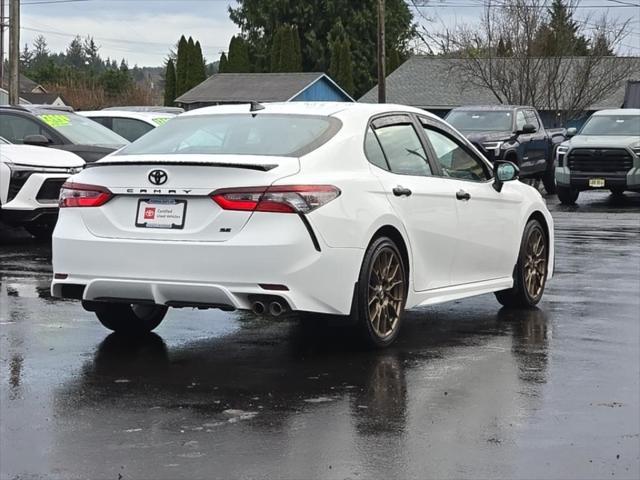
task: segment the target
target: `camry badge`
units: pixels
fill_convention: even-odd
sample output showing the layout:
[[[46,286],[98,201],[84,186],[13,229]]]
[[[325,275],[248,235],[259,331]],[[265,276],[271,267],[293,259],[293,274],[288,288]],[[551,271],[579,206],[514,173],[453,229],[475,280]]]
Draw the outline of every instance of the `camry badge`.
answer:
[[[149,173],[148,178],[148,179],[152,184],[157,185],[162,185],[166,183],[168,179],[168,174],[163,170],[154,170]]]

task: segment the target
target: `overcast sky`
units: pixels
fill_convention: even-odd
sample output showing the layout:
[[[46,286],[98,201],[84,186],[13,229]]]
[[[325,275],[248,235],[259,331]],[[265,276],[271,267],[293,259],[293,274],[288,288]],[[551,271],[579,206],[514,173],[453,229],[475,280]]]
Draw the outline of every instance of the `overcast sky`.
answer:
[[[52,51],[63,51],[75,35],[94,36],[103,57],[126,58],[130,66],[161,66],[169,50],[177,41],[182,33],[200,41],[208,61],[216,60],[222,51],[227,49],[231,36],[237,32],[237,27],[229,19],[227,6],[236,4],[235,0],[22,0],[22,20],[21,43],[31,43],[39,33],[45,36]],[[599,8],[582,8],[577,10],[578,19],[588,15],[599,15],[607,11],[611,15],[630,19],[633,34],[625,40],[625,53],[640,55],[640,8],[625,8],[622,4],[640,4],[640,0],[583,0],[582,6],[592,5]],[[481,4],[483,0],[431,0],[439,5],[419,10],[427,17],[438,17],[449,25],[473,22],[482,13],[482,8],[471,6]],[[416,21],[424,22],[423,18],[413,9]]]

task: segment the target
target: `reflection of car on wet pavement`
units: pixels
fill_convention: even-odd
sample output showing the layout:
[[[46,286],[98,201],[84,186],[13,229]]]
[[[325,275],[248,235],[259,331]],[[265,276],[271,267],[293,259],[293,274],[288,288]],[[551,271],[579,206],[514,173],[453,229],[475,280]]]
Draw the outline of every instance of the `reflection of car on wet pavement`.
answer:
[[[113,155],[91,165],[62,187],[60,218],[53,237],[54,296],[79,299],[109,329],[130,334],[153,330],[163,319],[169,307],[237,309],[276,316],[287,311],[342,316],[345,323],[353,319],[369,346],[389,346],[398,334],[404,308],[434,304],[492,292],[504,306],[533,306],[539,302],[553,267],[553,221],[539,192],[515,180],[518,168],[507,162],[492,166],[468,141],[440,119],[419,109],[393,105],[287,103],[263,106],[258,104],[203,108],[181,115]]]
[[[559,146],[556,171],[557,191],[560,201],[565,204],[575,204],[581,191],[596,189],[610,191],[615,195],[619,195],[626,191],[640,191],[640,109],[618,109],[616,110],[604,110],[594,113],[577,133],[573,128],[568,133],[576,135]]]
[[[0,221],[12,225],[23,226],[36,237],[50,237],[58,215],[58,199],[61,186],[68,177],[80,171],[86,163],[75,154],[59,150],[23,145],[13,145],[3,144],[0,148]]]

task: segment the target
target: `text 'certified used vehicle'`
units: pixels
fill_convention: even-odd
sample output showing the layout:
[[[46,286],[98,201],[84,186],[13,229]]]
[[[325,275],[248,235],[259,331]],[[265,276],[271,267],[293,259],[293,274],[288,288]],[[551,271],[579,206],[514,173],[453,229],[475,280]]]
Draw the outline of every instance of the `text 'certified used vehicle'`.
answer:
[[[558,148],[556,173],[557,191],[560,201],[565,204],[574,204],[583,190],[606,189],[616,196],[626,191],[640,191],[640,109],[615,109],[596,112],[590,117],[577,135],[575,129],[569,129],[570,139]]]
[[[463,137],[443,121],[421,110],[401,106],[333,103],[295,103],[262,105],[256,104],[212,107],[187,112],[71,178],[60,193],[61,214],[53,236],[53,296],[79,299],[110,330],[133,333],[151,330],[162,321],[169,307],[243,309],[274,316],[287,312],[305,312],[310,321],[328,314],[356,324],[363,339],[371,346],[387,346],[397,337],[405,309],[494,292],[502,305],[527,307],[538,303],[553,269],[554,223],[538,191],[516,180],[518,167],[506,161],[493,166]]]

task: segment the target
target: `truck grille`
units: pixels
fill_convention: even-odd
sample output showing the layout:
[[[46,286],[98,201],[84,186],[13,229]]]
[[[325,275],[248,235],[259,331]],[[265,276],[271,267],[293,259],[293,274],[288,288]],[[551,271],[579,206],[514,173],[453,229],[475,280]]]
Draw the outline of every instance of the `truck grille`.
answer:
[[[570,151],[568,158],[568,164],[571,171],[582,172],[610,173],[617,172],[626,172],[632,168],[633,164],[633,158],[627,150],[623,149],[596,149],[578,148]]]
[[[65,181],[65,179],[47,179],[42,185],[36,197],[37,200],[47,202],[56,201],[58,200],[61,188]]]

